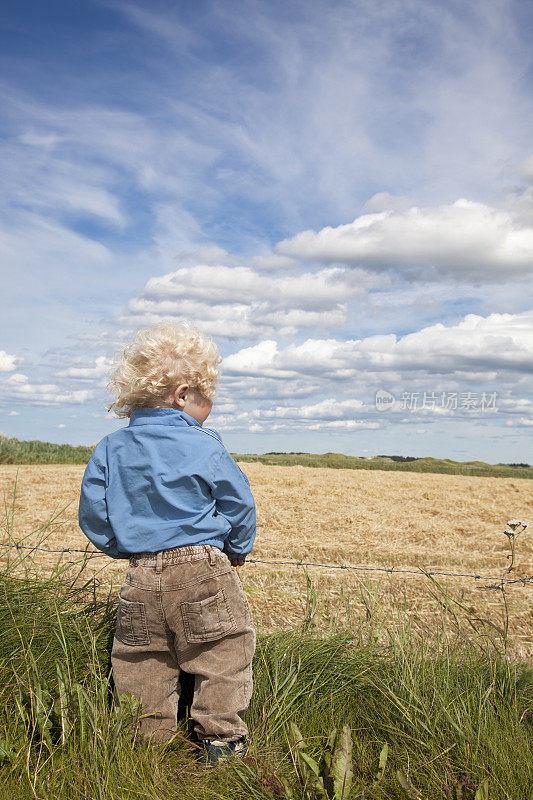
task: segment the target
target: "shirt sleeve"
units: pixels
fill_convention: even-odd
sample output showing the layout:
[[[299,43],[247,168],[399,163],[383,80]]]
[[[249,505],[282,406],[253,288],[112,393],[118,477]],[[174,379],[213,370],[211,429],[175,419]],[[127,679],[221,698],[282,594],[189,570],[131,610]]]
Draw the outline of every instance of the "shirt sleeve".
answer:
[[[96,447],[86,468],[82,481],[78,517],[79,525],[83,532],[96,548],[110,557],[115,559],[128,558],[130,554],[119,551],[113,530],[108,518],[106,496],[106,446],[104,438]]]
[[[243,557],[252,551],[256,533],[256,513],[254,499],[246,476],[238,466],[225,448],[222,449],[214,474],[212,493],[215,499],[217,512],[227,519],[231,527],[224,546],[224,552],[229,556]]]

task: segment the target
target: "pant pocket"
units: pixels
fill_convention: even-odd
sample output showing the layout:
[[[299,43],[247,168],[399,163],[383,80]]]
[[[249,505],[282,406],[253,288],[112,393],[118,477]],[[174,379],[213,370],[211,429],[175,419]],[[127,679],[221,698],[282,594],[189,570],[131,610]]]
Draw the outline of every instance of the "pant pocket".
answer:
[[[216,640],[235,630],[237,626],[226,597],[224,589],[220,589],[216,594],[200,601],[180,604],[186,639],[189,644],[198,644]]]
[[[150,641],[147,624],[145,604],[141,602],[131,601],[126,600],[119,595],[119,601],[117,619],[116,638],[124,644],[132,646],[148,645]]]

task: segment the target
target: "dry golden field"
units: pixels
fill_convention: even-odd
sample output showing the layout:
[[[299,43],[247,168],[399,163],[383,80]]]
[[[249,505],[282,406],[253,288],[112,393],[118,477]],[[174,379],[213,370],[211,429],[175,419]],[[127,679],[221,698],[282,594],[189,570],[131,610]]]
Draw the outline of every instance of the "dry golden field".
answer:
[[[241,465],[248,474],[257,505],[258,531],[253,558],[273,560],[306,560],[334,564],[419,568],[497,576],[504,572],[509,544],[503,533],[508,518],[533,519],[533,498],[531,481],[508,478],[487,478],[403,472],[272,466],[249,462]],[[43,536],[36,531],[61,510],[65,509],[47,530],[46,547],[83,547],[87,543],[77,524],[77,500],[84,467],[70,465],[8,466],[0,466],[0,492],[11,506],[15,478],[18,472],[13,535],[16,540],[32,532],[26,543],[34,544]],[[375,613],[387,620],[398,602],[417,626],[431,630],[438,605],[432,594],[435,589],[426,577],[309,569],[308,573],[318,597],[317,625],[334,617],[343,624],[355,624],[369,613],[361,597],[368,592],[377,600]],[[302,568],[249,564],[239,571],[261,630],[271,630],[301,621],[306,605],[306,575]],[[507,592],[510,615],[510,645],[519,657],[533,658],[533,586],[512,585]],[[457,578],[441,578],[442,585],[469,610],[470,616],[490,619],[495,626],[501,626],[501,592],[483,588],[488,582]],[[98,574],[104,586],[119,587],[127,564],[98,557],[90,561],[85,572]],[[533,575],[532,528],[517,539],[517,577]],[[39,568],[46,572],[57,556],[39,555]],[[366,606],[373,603],[367,594]]]

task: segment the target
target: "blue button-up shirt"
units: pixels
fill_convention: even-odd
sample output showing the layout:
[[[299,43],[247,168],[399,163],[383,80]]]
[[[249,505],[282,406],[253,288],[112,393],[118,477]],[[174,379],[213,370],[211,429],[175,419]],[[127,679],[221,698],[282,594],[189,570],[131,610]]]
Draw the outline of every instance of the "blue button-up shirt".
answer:
[[[256,529],[255,505],[247,478],[234,461],[216,432],[202,427],[193,417],[179,410],[168,408],[151,409],[141,408],[132,413],[129,425],[104,437],[96,447],[84,473],[79,508],[79,524],[84,533],[98,549],[113,558],[128,558],[131,553],[152,552],[188,545],[214,545],[231,556],[244,556],[252,550]]]

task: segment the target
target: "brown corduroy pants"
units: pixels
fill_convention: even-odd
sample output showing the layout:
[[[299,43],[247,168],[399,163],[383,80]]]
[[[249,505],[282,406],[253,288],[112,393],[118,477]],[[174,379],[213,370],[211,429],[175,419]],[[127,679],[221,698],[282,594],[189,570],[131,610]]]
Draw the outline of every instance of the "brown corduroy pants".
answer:
[[[256,637],[248,604],[240,581],[227,556],[216,547],[200,545],[183,547],[154,553],[138,554],[131,558],[125,582],[120,591],[117,625],[111,656],[116,692],[133,694],[142,703],[144,717],[141,721],[142,734],[161,741],[170,739],[175,731],[179,696],[179,675],[181,669],[195,676],[194,698],[190,711],[198,737],[233,741],[248,733],[243,717],[252,694],[252,659],[255,649]]]

